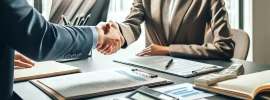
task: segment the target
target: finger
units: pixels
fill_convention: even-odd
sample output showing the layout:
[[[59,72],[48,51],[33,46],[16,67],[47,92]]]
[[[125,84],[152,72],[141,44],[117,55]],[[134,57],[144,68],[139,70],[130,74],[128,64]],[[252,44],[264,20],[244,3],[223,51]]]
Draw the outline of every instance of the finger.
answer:
[[[114,47],[110,46],[109,47],[101,53],[105,54],[109,54],[109,53],[113,48]]]
[[[103,52],[104,50],[108,48],[108,46],[110,45],[106,44],[104,45],[98,49],[96,49],[100,52]]]
[[[113,47],[109,50],[107,50],[109,51],[104,53],[107,55],[109,55],[115,53],[116,49],[115,51],[116,47]]]
[[[104,54],[105,50],[109,48],[109,46],[106,47],[101,50],[97,50],[101,53]]]
[[[118,38],[114,39],[115,44],[114,42],[115,46],[119,41],[120,43],[120,38]]]
[[[106,26],[106,32],[107,34],[111,32],[112,28],[112,27],[111,23],[107,23]]]
[[[138,54],[136,55],[139,56],[151,55],[151,50],[150,51],[146,51]]]
[[[145,53],[151,52],[151,49],[148,49],[146,48],[144,49],[140,52],[136,55],[138,56],[141,55]]]
[[[117,43],[116,47],[114,47],[112,51],[111,50],[110,54],[116,53],[120,48],[120,43]]]
[[[146,48],[141,51],[141,52],[145,52],[151,50],[151,48]]]
[[[99,49],[103,46],[101,44],[97,44],[96,49]]]
[[[120,47],[119,48],[120,43],[118,42],[117,41],[116,45],[110,53],[114,53],[118,51]]]
[[[121,42],[118,42],[117,48],[116,49],[117,51],[120,50],[121,46]]]
[[[108,22],[111,23],[111,26],[116,29],[119,30],[118,25],[118,24],[111,20]]]
[[[25,68],[29,68],[33,67],[33,65],[19,61],[20,60],[15,60],[14,62],[14,66],[25,67]]]
[[[145,48],[149,49],[147,48],[152,48],[153,45],[151,45]]]
[[[107,54],[106,52],[105,55],[109,55],[113,54],[113,48],[109,50]]]
[[[33,66],[34,66],[34,62],[33,62],[28,58],[22,55],[20,55],[19,57],[18,55],[18,60],[20,60],[22,62],[27,63]]]

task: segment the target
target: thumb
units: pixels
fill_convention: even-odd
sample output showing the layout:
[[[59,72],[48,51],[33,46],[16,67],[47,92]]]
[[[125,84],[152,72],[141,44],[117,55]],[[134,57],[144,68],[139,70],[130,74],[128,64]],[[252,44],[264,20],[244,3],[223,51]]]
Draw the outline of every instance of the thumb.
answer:
[[[112,26],[111,28],[112,24],[111,23],[107,23],[106,26],[106,33],[104,34],[107,34],[111,32],[111,30]]]

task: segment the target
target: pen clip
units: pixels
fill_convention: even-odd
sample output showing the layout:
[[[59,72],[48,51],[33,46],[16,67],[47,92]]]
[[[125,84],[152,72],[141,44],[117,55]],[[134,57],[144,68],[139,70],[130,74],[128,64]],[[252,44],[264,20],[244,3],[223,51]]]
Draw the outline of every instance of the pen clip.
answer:
[[[193,74],[202,74],[214,71],[215,71],[219,68],[217,66],[214,66],[210,67],[204,67],[200,69],[192,71]]]
[[[133,72],[140,75],[147,77],[153,78],[157,78],[159,76],[151,73],[149,73],[136,69],[131,69],[132,71]],[[149,75],[146,75],[147,74]]]

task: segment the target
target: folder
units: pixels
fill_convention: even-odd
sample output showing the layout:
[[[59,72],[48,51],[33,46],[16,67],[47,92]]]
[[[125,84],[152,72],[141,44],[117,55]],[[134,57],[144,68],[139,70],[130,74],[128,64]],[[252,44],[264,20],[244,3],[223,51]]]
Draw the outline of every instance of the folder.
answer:
[[[53,61],[46,61],[44,62],[35,62],[35,66],[34,66],[31,68],[21,68],[15,67],[14,74],[14,82],[23,81],[33,79],[48,77],[53,76],[67,74],[73,73],[80,72],[80,70],[79,68],[64,64],[55,62]]]
[[[29,81],[36,86],[48,95],[53,99],[61,100],[70,99],[81,99],[90,97],[94,97],[98,96],[127,91],[133,90],[138,88],[142,86],[155,86],[169,84],[173,83],[172,81],[162,78],[154,74],[138,70],[131,69],[127,68],[116,68],[118,69],[114,69],[98,71],[83,73],[74,74],[61,76],[42,79],[33,80]]]
[[[132,66],[137,67],[148,69],[156,71],[173,75],[186,78],[192,77],[208,73],[222,70],[224,67],[216,65],[203,63],[190,60],[186,59],[178,58],[167,56],[147,56],[139,57],[135,56],[137,57],[131,57],[126,59],[122,59],[112,60],[115,62]],[[165,67],[167,64],[172,58],[173,60],[173,61],[168,69]]]

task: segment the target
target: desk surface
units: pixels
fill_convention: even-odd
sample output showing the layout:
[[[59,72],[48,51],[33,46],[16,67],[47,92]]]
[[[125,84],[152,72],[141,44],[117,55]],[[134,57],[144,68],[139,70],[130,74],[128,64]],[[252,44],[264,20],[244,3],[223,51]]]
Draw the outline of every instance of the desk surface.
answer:
[[[134,54],[128,52],[124,50],[123,50],[118,53],[113,55],[107,56],[105,56],[101,54],[96,51],[93,52],[93,57],[85,60],[76,61],[74,62],[70,62],[66,63],[66,64],[78,67],[80,68],[82,72],[88,72],[107,69],[113,68],[124,67],[132,67],[125,65],[112,62],[113,58],[124,57],[128,55]],[[43,92],[27,81],[24,82],[14,83],[14,92],[19,95],[22,99],[27,100],[37,100],[51,100],[51,98],[45,94]],[[244,65],[245,70],[245,74],[262,71],[264,70],[268,70],[270,69],[270,65],[260,64],[252,62],[245,61],[241,60],[233,59],[230,61],[208,60],[197,60],[197,61],[214,64],[226,67],[230,66],[233,63],[240,63]],[[174,85],[184,83],[193,83],[194,78],[183,78],[170,75],[153,71],[147,70],[148,71],[157,74],[162,77],[171,80],[175,83],[171,85]],[[103,96],[94,98],[90,98],[90,99],[101,100],[110,100],[118,98],[124,97],[130,93],[131,92],[123,92],[125,93],[121,93]],[[213,97],[209,97],[209,99],[229,99],[227,100],[232,99],[232,98],[220,95],[218,95]]]

